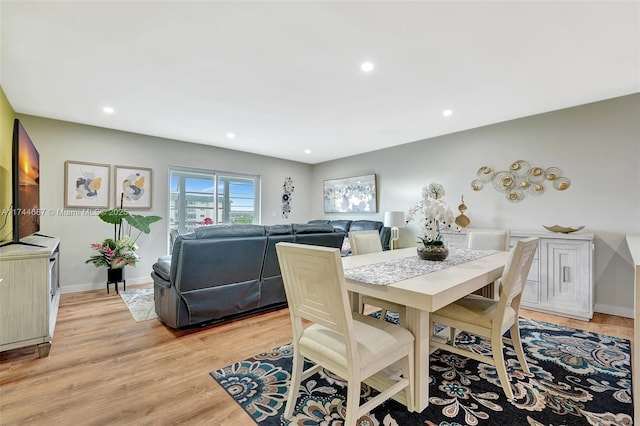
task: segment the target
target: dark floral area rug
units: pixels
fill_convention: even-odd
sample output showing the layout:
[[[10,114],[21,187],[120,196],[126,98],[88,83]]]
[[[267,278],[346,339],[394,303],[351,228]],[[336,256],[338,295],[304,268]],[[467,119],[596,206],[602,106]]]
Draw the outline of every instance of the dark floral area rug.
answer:
[[[520,319],[521,332],[531,374],[526,374],[521,370],[514,351],[507,344],[505,353],[515,397],[513,403],[505,400],[495,367],[444,351],[437,351],[430,355],[430,405],[421,413],[409,413],[402,404],[390,400],[359,419],[358,426],[429,425],[447,426],[493,424],[498,425],[627,425],[633,424],[633,413],[630,356],[630,341],[527,319]],[[289,386],[293,346],[286,345],[210,373],[213,377],[260,426],[284,425],[342,425],[345,411],[345,381],[324,369],[303,382],[293,417],[288,420],[282,418]],[[490,353],[490,343],[463,333],[458,336],[458,342],[474,351]],[[363,384],[360,397],[365,400],[376,391]]]

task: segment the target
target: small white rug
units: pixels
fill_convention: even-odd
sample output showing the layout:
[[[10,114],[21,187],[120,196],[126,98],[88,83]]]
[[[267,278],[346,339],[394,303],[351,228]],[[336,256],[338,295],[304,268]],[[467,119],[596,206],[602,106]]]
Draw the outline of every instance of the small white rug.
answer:
[[[132,315],[136,322],[144,321],[157,318],[157,315],[155,311],[154,298],[154,288],[136,288],[119,293]]]

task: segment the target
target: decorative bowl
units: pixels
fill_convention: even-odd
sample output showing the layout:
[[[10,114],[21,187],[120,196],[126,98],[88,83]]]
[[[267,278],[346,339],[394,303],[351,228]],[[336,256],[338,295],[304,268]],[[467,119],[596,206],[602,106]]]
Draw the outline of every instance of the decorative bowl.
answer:
[[[557,225],[549,226],[543,225],[544,228],[552,232],[569,234],[567,233],[569,233],[578,231],[584,228],[584,226],[572,227],[564,227]]]
[[[441,246],[426,246],[424,247],[418,247],[417,250],[418,257],[423,260],[438,261],[442,261],[446,259],[449,253],[448,249]]]

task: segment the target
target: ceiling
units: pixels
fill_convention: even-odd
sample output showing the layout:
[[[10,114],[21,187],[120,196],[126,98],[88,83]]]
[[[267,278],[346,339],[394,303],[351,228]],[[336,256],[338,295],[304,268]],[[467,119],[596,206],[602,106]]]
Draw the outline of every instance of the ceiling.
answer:
[[[16,1],[0,1],[1,46],[0,82],[15,112],[172,139],[217,146],[312,164],[512,119],[624,95],[640,91],[640,2],[636,1],[321,1]],[[369,74],[359,68],[365,60],[376,66]],[[105,105],[114,108],[114,114],[103,113]],[[452,109],[451,117],[442,116],[445,109]]]

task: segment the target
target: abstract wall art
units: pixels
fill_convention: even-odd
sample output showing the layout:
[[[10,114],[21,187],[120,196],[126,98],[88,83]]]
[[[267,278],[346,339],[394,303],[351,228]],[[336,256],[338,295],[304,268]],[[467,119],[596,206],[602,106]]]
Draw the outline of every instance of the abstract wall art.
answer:
[[[150,209],[152,206],[152,169],[148,168],[140,167],[123,166],[117,165],[115,168],[115,198],[118,208],[121,198],[124,209]]]
[[[64,187],[64,208],[109,208],[109,200],[110,164],[91,163],[72,161],[65,161]]]
[[[376,174],[329,180],[324,181],[323,185],[324,213],[377,213],[377,205]]]

